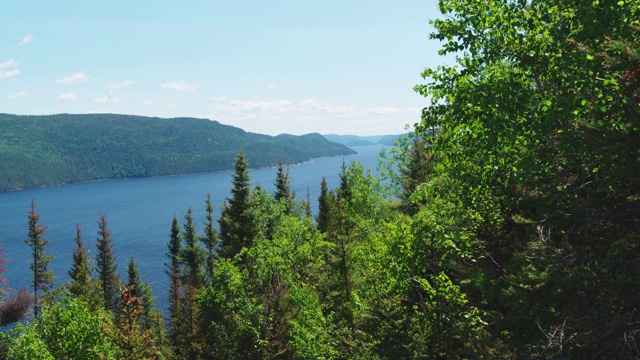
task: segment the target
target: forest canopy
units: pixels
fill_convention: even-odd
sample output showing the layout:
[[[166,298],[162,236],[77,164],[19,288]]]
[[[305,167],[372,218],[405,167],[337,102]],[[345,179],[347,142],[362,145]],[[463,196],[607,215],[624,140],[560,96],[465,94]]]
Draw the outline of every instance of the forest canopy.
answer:
[[[291,164],[307,161],[311,158],[353,154],[353,150],[345,146],[329,142],[319,134],[270,136],[246,132],[238,128],[205,119],[185,118],[166,119],[127,115],[105,114],[26,116],[0,114],[0,191],[66,183],[116,178],[167,175],[228,170],[232,168],[235,154],[242,149],[254,167],[276,166],[279,162]]]

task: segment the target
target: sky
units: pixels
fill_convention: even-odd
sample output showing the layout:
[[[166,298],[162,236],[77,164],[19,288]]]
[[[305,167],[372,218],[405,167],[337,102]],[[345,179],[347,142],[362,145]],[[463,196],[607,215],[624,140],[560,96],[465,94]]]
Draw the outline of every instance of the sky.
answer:
[[[420,120],[420,111],[429,101],[413,91],[414,86],[423,82],[420,74],[425,68],[444,64],[447,60],[437,55],[439,44],[427,37],[433,30],[428,21],[438,16],[437,0],[358,0],[322,1],[284,0],[258,1],[195,0],[175,1],[157,0],[97,1],[3,0],[0,16],[0,112],[27,115],[67,113],[118,113],[168,118],[184,116],[211,119],[249,131],[271,135],[308,133],[369,135],[398,134]]]

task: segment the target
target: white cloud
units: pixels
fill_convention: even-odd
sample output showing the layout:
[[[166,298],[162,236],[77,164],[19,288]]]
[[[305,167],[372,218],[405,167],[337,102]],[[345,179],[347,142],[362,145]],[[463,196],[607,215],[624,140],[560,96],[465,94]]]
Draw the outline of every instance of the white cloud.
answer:
[[[132,86],[134,83],[135,82],[131,80],[127,80],[122,82],[116,83],[111,83],[107,85],[107,89],[111,90],[115,90]]]
[[[86,81],[88,77],[86,73],[80,72],[79,72],[70,76],[57,80],[57,83],[66,84],[77,83]]]
[[[191,92],[195,91],[198,87],[198,83],[189,83],[185,81],[171,81],[160,85],[161,87],[162,88],[174,90],[180,92]]]
[[[214,104],[214,109],[218,110],[237,113],[250,112],[285,112],[292,109],[292,103],[286,100],[265,101],[253,100],[233,100],[225,105],[221,104]]]
[[[25,91],[20,91],[18,92],[8,96],[9,99],[19,99],[24,98],[28,96],[28,93]]]
[[[109,95],[104,97],[98,98],[93,99],[92,102],[97,103],[117,103],[121,101],[123,99],[122,98],[117,96],[113,96]]]
[[[21,72],[17,69],[14,69],[14,70],[2,72],[0,70],[0,79],[8,78],[14,76],[18,75]]]
[[[386,115],[399,113],[400,111],[399,109],[395,107],[391,107],[387,106],[388,107],[376,107],[366,108],[362,110],[363,114],[368,115]]]
[[[142,102],[141,105],[146,106],[151,106],[153,104],[152,101],[146,100]]]
[[[34,38],[34,36],[30,34],[28,34],[24,36],[18,44],[18,46],[20,46],[33,42]]]
[[[18,64],[12,59],[11,59],[6,62],[2,63],[0,63],[0,69],[8,67],[14,67]]]
[[[301,102],[299,106],[302,111],[307,111],[316,114],[343,115],[349,115],[357,112],[357,108],[353,106],[347,105],[336,105],[326,102],[319,102],[313,99],[308,99]]]
[[[58,101],[75,101],[77,100],[77,96],[73,93],[64,93],[60,95],[57,98]]]

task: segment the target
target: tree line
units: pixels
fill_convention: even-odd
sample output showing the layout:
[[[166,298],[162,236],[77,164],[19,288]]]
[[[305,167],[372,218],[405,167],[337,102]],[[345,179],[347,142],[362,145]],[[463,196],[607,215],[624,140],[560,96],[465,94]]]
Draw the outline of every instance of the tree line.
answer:
[[[444,17],[431,21],[443,55],[456,55],[456,64],[423,71],[425,82],[415,89],[430,100],[412,134],[387,155],[382,178],[375,177],[356,163],[343,165],[338,188],[330,189],[323,181],[316,215],[290,191],[287,172],[279,168],[275,195],[251,186],[246,159],[241,153],[236,159],[231,196],[221,206],[221,218],[213,219],[210,200],[203,230],[199,232],[188,209],[182,221],[174,218],[168,237],[166,271],[170,286],[168,319],[145,323],[143,294],[135,293],[136,285],[117,288],[118,300],[108,309],[102,288],[93,286],[98,295],[94,303],[85,296],[54,294],[54,303],[46,299],[51,290],[37,289],[41,307],[33,323],[16,327],[15,333],[4,336],[4,347],[11,358],[35,358],[60,351],[84,351],[83,357],[206,359],[344,359],[351,358],[480,359],[633,359],[639,358],[640,300],[640,183],[640,3],[631,1],[491,1],[452,0],[438,2]],[[62,326],[78,331],[62,337]]]
[[[319,134],[269,136],[246,132],[241,129],[205,119],[185,118],[164,119],[138,116],[110,114],[65,114],[38,116],[0,114],[0,166],[3,170],[0,176],[0,191],[105,179],[154,176],[219,171],[229,169],[237,152],[242,149],[255,167],[276,166],[279,160],[288,164],[305,162],[312,158],[354,154],[353,150],[343,145],[329,142]]]

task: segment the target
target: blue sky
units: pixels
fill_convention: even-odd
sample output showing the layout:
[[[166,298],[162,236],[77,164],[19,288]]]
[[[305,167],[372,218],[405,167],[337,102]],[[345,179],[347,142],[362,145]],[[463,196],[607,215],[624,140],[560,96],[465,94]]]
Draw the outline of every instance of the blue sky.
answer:
[[[437,56],[438,43],[427,39],[431,29],[428,20],[438,16],[436,0],[300,1],[178,1],[114,0],[106,2],[85,1],[41,1],[4,0],[0,16],[0,112],[20,114],[87,113],[118,113],[165,117],[188,116],[212,119],[250,131],[274,135],[281,133],[301,134],[311,132],[368,135],[402,133],[407,125],[419,121],[421,108],[427,105],[427,100],[414,93],[413,87],[422,81],[420,74],[425,67],[435,67],[447,60]]]

